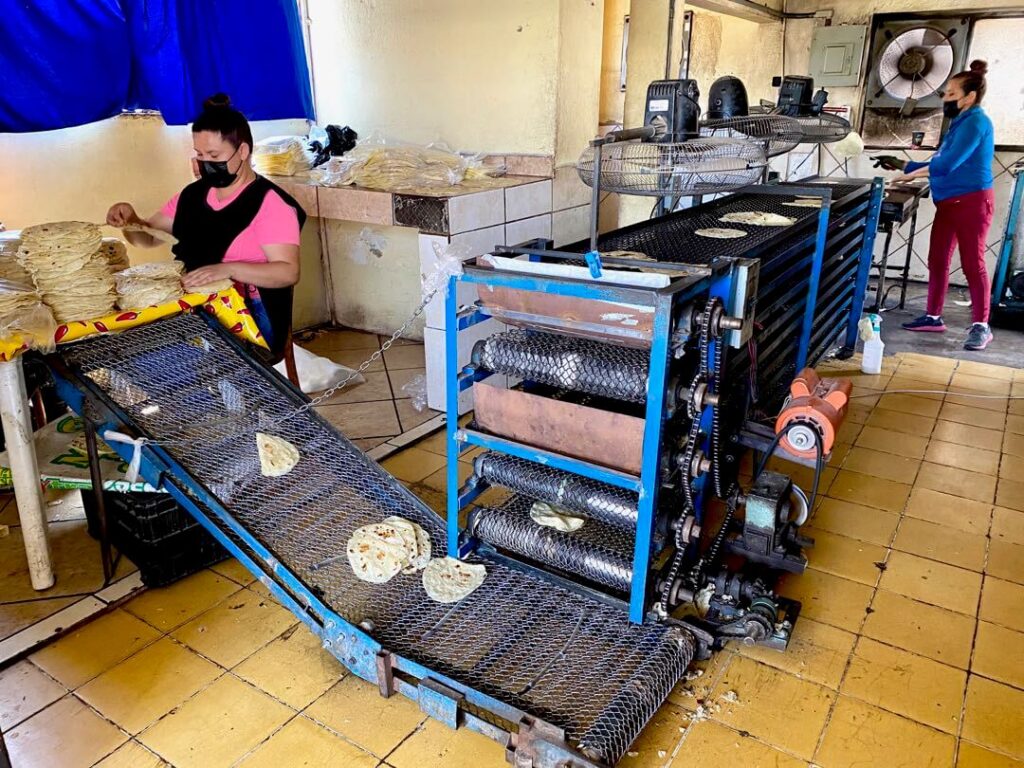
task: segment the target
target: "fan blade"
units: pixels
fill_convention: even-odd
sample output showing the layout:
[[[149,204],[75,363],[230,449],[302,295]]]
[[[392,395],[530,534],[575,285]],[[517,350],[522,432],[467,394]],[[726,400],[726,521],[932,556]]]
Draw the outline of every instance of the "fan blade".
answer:
[[[931,28],[926,28],[922,36],[921,41],[921,46],[931,46],[938,45],[946,41],[946,36],[941,31]]]
[[[901,76],[898,71],[896,75],[895,75],[882,85],[880,89],[875,93],[874,98],[877,98],[883,94],[887,89],[890,84]]]

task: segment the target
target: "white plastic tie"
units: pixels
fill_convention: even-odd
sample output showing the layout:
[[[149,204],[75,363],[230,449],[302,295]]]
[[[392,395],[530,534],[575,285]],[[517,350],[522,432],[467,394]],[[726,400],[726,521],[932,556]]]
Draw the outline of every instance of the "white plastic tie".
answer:
[[[112,430],[107,430],[102,436],[105,441],[110,442],[116,442],[133,446],[133,452],[126,475],[127,482],[133,484],[137,481],[140,472],[142,455],[141,450],[144,444],[148,442],[148,439],[144,437],[134,438],[119,432]]]

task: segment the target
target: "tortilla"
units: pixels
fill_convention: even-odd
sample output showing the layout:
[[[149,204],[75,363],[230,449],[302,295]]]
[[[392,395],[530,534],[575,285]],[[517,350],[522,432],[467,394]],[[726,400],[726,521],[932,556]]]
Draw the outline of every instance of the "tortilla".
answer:
[[[418,557],[419,548],[417,534],[413,523],[403,518],[396,516],[386,517],[382,524],[393,527],[397,531],[403,542],[405,550],[405,554],[403,558],[403,571],[408,571],[410,563]]]
[[[296,447],[289,442],[281,438],[263,433],[256,432],[256,442],[262,475],[268,477],[279,477],[288,474],[300,460],[300,454]]]
[[[429,563],[431,556],[431,543],[429,535],[419,524],[397,516],[392,516],[385,519],[383,523],[395,527],[401,535],[406,546],[406,563],[402,573],[412,573],[421,570]]]
[[[347,546],[347,556],[354,575],[361,580],[376,584],[386,583],[408,565],[407,542],[398,527],[384,523],[378,523],[361,527],[355,530],[349,539]]]
[[[739,211],[726,214],[719,218],[719,221],[727,223],[737,223],[755,226],[771,226],[775,227],[784,226],[790,226],[795,223],[795,219],[777,214],[760,211]]]
[[[413,571],[417,571],[421,570],[427,566],[431,560],[432,548],[430,536],[422,527],[415,523],[413,523],[416,533],[418,551],[417,556],[410,561],[410,567]]]
[[[483,582],[486,576],[486,569],[484,565],[466,563],[450,557],[432,559],[424,569],[422,579],[423,587],[430,598],[439,603],[453,603],[462,600],[478,588]]]
[[[168,243],[172,245],[177,244],[178,240],[171,234],[159,229],[143,224],[127,224],[121,227],[122,232],[138,232],[147,234],[159,241]]]
[[[741,230],[726,228],[703,228],[694,231],[694,234],[698,236],[716,239],[734,239],[747,236],[748,233]]]
[[[565,510],[541,501],[537,501],[531,506],[530,513],[531,519],[538,524],[566,533],[575,532],[584,526],[585,519],[571,514]]]
[[[225,279],[214,281],[210,283],[192,287],[185,289],[187,293],[200,294],[211,294],[218,293],[233,287],[234,283],[231,279]]]
[[[126,279],[135,278],[157,279],[179,277],[184,271],[184,263],[176,260],[160,261],[136,265],[120,272],[116,276],[119,282]]]
[[[821,208],[822,206],[822,198],[797,198],[792,201],[783,202],[782,205],[792,207]]]

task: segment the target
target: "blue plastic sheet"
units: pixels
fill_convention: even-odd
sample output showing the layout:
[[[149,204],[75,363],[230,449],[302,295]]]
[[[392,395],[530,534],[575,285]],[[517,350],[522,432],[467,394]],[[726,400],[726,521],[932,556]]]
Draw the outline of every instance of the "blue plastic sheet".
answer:
[[[314,117],[301,24],[295,0],[26,0],[0,0],[0,131],[17,132],[47,130],[85,124],[137,108],[159,110],[168,124],[186,124],[196,116],[204,99],[215,92],[228,92],[235,106],[253,120]]]
[[[127,29],[119,0],[0,0],[0,132],[42,131],[89,123],[120,113],[125,104],[131,68]]]

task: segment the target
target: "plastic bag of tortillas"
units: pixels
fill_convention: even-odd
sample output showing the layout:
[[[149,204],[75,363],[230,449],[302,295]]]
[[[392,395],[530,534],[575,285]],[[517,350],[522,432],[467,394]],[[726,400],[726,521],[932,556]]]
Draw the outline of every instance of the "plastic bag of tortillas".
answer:
[[[297,344],[293,344],[294,358],[301,390],[307,394],[326,390],[338,384],[346,378],[354,373],[352,369],[310,352]],[[343,390],[365,383],[365,378],[360,374],[356,374]],[[275,370],[283,376],[288,377],[284,360],[274,366]]]

